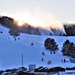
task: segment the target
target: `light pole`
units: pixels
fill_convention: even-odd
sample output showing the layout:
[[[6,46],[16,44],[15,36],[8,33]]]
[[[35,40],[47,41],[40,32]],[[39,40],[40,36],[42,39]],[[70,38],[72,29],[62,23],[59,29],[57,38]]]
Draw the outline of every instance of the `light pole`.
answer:
[[[21,57],[22,57],[22,68],[23,66],[23,53]]]

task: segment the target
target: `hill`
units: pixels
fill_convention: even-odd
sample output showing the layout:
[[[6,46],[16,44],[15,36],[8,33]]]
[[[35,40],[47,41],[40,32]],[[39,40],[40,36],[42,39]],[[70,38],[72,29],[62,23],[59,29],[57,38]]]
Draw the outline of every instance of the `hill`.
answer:
[[[28,65],[31,64],[36,64],[36,67],[42,66],[51,67],[59,66],[64,67],[74,67],[75,65],[75,63],[71,63],[69,60],[70,58],[66,56],[63,56],[61,52],[61,49],[62,45],[66,39],[68,39],[73,42],[75,41],[75,37],[71,37],[70,35],[70,37],[60,36],[47,36],[41,35],[43,36],[36,35],[22,34],[21,32],[21,35],[17,37],[10,36],[8,32],[10,30],[0,25],[0,31],[2,31],[2,33],[0,33],[0,69],[4,69],[16,67],[16,68],[21,66],[21,56],[23,53],[24,57],[24,66],[28,68]],[[54,38],[58,45],[59,45],[59,50],[55,53],[57,54],[53,54],[52,52],[52,54],[44,48],[44,42],[46,38]],[[64,58],[70,62],[63,63],[62,61],[61,63],[61,59],[65,59]],[[52,64],[47,64],[47,63],[50,59],[51,63]],[[46,55],[42,55],[42,52],[46,53],[44,54]],[[44,61],[41,61],[42,58],[44,58]],[[30,44],[33,43],[33,45]]]

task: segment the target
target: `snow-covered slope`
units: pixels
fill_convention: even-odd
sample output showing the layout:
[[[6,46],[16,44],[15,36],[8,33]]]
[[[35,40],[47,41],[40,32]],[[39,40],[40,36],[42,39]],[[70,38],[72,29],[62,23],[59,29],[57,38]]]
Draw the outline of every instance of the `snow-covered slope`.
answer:
[[[69,61],[69,57],[63,56],[61,52],[61,48],[63,43],[66,39],[68,39],[73,42],[75,41],[75,37],[71,37],[59,36],[42,36],[34,35],[22,34],[18,37],[17,37],[15,42],[15,38],[14,38],[8,34],[8,29],[4,28],[5,27],[0,26],[0,31],[4,32],[2,33],[0,33],[0,69],[14,68],[14,67],[16,68],[21,66],[21,56],[23,53],[24,57],[24,67],[28,67],[29,64],[36,64],[36,67],[43,66],[51,67],[55,66],[70,67],[75,66],[75,64],[73,63],[67,62],[65,63],[61,62],[61,59],[65,59],[64,58]],[[44,42],[46,38],[54,38],[58,45],[59,45],[59,50],[55,53],[57,54],[50,54],[50,52],[46,50],[45,50],[44,46]],[[51,64],[47,64],[47,62],[50,60],[52,62]],[[46,55],[42,55],[42,52],[46,53],[44,54]],[[44,58],[44,61],[41,61],[42,58]],[[30,44],[33,43],[33,45]],[[19,38],[21,39],[18,39]]]

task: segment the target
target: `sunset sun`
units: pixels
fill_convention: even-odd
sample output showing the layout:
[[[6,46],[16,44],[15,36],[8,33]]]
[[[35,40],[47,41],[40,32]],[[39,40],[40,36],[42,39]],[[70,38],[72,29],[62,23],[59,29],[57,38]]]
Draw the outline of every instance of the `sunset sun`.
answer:
[[[32,15],[25,13],[23,14],[18,14],[14,16],[14,18],[18,23],[19,26],[21,26],[25,23],[27,23],[31,25],[35,25],[40,21],[36,18],[38,17],[35,17]]]

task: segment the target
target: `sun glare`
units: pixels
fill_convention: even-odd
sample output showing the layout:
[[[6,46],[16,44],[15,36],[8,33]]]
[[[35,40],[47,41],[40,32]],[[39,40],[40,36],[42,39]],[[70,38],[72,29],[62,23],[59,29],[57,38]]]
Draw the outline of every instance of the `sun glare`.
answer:
[[[18,14],[14,16],[15,20],[17,21],[19,26],[21,26],[25,23],[27,23],[31,25],[32,26],[37,27],[41,27],[44,26],[42,27],[48,26],[43,23],[45,23],[42,19],[41,21],[42,18],[38,16],[34,16],[30,14],[25,13],[23,14]],[[44,19],[44,18],[43,17],[43,19]]]
[[[36,25],[38,23],[38,19],[33,16],[29,14],[25,14],[27,13],[23,14],[19,14],[15,16],[14,17],[16,21],[17,21],[19,26],[21,26],[25,23],[27,23],[31,25]]]
[[[26,13],[16,14],[14,17],[15,21],[16,20],[18,24],[18,26],[21,26],[25,24],[23,23],[27,23],[31,25],[31,26],[45,28],[45,29],[49,29],[49,27],[50,27],[58,29],[63,29],[63,27],[61,23],[53,16],[55,15],[44,13],[38,12],[34,14]]]
[[[21,26],[25,23],[24,22],[19,20],[17,21],[19,26]]]
[[[21,26],[25,23],[27,23],[31,25],[31,26],[38,27],[45,27],[48,26],[43,23],[45,23],[44,20],[41,19],[45,19],[40,17],[42,16],[40,16],[27,13],[23,13],[25,14],[18,14],[14,16],[15,20],[17,21],[19,26]]]

